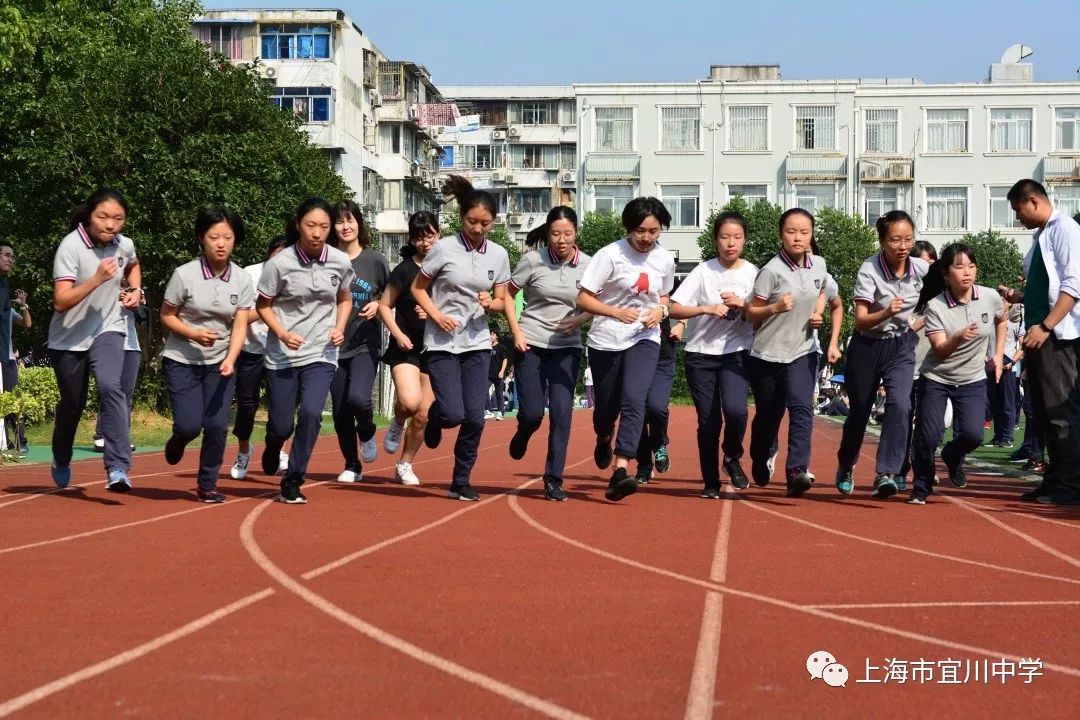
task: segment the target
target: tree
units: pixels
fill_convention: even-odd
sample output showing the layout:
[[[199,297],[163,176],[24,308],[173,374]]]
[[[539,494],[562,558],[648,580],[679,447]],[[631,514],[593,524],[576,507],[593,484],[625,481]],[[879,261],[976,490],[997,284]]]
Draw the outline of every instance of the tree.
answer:
[[[970,233],[963,236],[959,241],[971,246],[977,261],[977,283],[984,286],[995,288],[1001,285],[1016,287],[1018,278],[1023,272],[1023,258],[1014,240],[1007,238],[995,231],[990,230],[977,233]]]
[[[848,214],[838,209],[826,207],[819,210],[815,217],[815,235],[820,253],[825,259],[829,272],[837,282],[845,309],[844,321],[841,331],[841,338],[849,337],[854,328],[853,302],[854,284],[859,268],[865,260],[880,251],[875,231],[870,228],[860,216]],[[825,314],[826,325],[821,331],[822,339],[829,336],[829,313]]]
[[[508,253],[511,270],[515,267],[520,259],[522,252],[521,248],[517,241],[512,238],[504,224],[494,224],[488,234],[488,240],[492,241],[504,248]],[[440,217],[441,223],[440,229],[442,237],[455,235],[461,232],[461,222],[460,215],[455,209],[450,212],[443,212]]]
[[[581,251],[591,256],[603,247],[619,240],[626,234],[619,216],[609,212],[587,212],[582,222],[577,238],[577,244]]]
[[[752,206],[741,196],[736,196],[718,211],[711,213],[706,224],[706,230],[697,238],[703,260],[711,259],[717,255],[713,235],[713,225],[717,216],[722,212],[740,212],[747,220],[747,238],[742,256],[750,262],[760,267],[779,251],[780,245],[779,222],[782,211],[780,207],[763,199],[758,199]]]

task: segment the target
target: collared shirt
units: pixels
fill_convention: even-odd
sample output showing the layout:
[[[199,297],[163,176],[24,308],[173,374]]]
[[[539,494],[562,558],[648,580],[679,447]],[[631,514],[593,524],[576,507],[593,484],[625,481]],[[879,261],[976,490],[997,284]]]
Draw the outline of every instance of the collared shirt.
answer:
[[[674,285],[675,264],[674,255],[657,243],[648,253],[641,253],[634,249],[626,237],[600,249],[591,260],[581,279],[581,288],[595,294],[602,303],[619,308],[632,308],[639,311],[639,317],[643,317],[659,304],[661,296],[669,295]],[[660,327],[646,328],[640,320],[627,324],[616,318],[601,316],[593,318],[588,337],[588,346],[597,350],[618,351],[628,349],[642,339],[661,344],[661,332]]]
[[[510,283],[513,289],[523,291],[525,304],[520,319],[521,329],[529,345],[544,348],[582,347],[581,334],[576,331],[568,335],[556,332],[555,327],[560,320],[580,313],[576,307],[576,298],[581,286],[581,280],[591,258],[575,247],[572,256],[565,262],[560,261],[554,254],[551,248],[542,248],[524,254],[512,274]]]
[[[906,259],[904,274],[897,277],[888,265],[883,253],[878,253],[864,262],[858,271],[854,289],[854,302],[866,305],[871,313],[888,308],[896,296],[904,299],[901,311],[870,329],[857,331],[869,337],[878,339],[902,335],[910,330],[910,319],[922,289],[923,279],[929,268],[928,262],[911,256]]]
[[[986,379],[987,343],[996,343],[996,322],[1004,313],[1003,300],[995,290],[982,286],[974,285],[968,303],[961,303],[948,288],[941,294],[931,299],[927,304],[925,332],[927,336],[944,333],[947,340],[974,323],[977,327],[977,336],[973,340],[960,344],[949,357],[942,359],[932,349],[926,356],[921,375],[940,383],[956,386],[963,385]]]
[[[753,289],[754,297],[772,305],[788,293],[792,294],[793,306],[790,311],[774,315],[764,320],[754,336],[750,354],[765,361],[787,364],[812,352],[814,348],[814,333],[808,322],[826,285],[827,269],[824,258],[806,253],[801,264],[797,264],[782,248],[758,273]]]
[[[268,329],[266,324],[259,318],[249,322],[247,335],[242,351],[256,355],[264,355],[266,350],[266,344]],[[257,287],[262,274],[263,262],[244,267],[244,270],[252,280],[253,286]]]
[[[54,312],[50,322],[48,337],[48,347],[55,350],[82,351],[88,350],[96,337],[109,331],[126,334],[128,327],[120,301],[121,282],[128,267],[137,261],[135,246],[129,237],[118,235],[109,243],[101,245],[90,238],[84,227],[81,225],[62,239],[54,257],[53,281],[68,280],[80,285],[94,276],[102,260],[114,257],[117,263],[117,271],[113,277],[95,288],[80,302],[64,312]]]
[[[192,340],[170,332],[165,339],[163,357],[189,365],[212,365],[222,362],[228,353],[233,321],[237,312],[251,309],[254,305],[254,288],[250,276],[231,261],[220,275],[216,275],[204,257],[200,256],[174,270],[164,294],[164,302],[178,309],[177,317],[185,324],[198,329],[216,331],[218,338],[209,348]]]
[[[1055,209],[1044,227],[1034,232],[1032,245],[1025,258],[1025,272],[1030,275],[1033,257],[1037,246],[1044,264],[1048,280],[1047,300],[1051,309],[1061,292],[1080,299],[1080,225]],[[1071,340],[1080,337],[1080,301],[1072,309],[1052,330],[1059,340]],[[1025,310],[1033,303],[1025,298]]]
[[[671,297],[671,301],[687,307],[696,307],[723,304],[722,293],[731,292],[749,304],[758,269],[753,263],[743,260],[737,268],[726,268],[716,257],[696,265]],[[687,329],[686,348],[688,352],[721,355],[750,349],[753,330],[744,313],[730,309],[725,316],[701,315],[692,319]]]
[[[265,365],[272,369],[299,367],[319,362],[337,365],[338,348],[331,343],[330,334],[337,322],[337,305],[339,295],[348,295],[353,272],[349,257],[343,252],[324,244],[319,257],[308,257],[297,243],[283,250],[265,262],[257,288],[259,296],[272,300],[271,308],[285,331],[303,337],[303,344],[296,350],[290,350],[276,335],[268,334],[266,341]]]
[[[456,320],[459,325],[453,332],[446,332],[429,317],[426,323],[424,346],[425,351],[441,351],[457,354],[479,350],[491,350],[491,344],[487,315],[478,298],[480,292],[491,292],[494,287],[506,284],[510,279],[509,259],[505,249],[485,238],[479,246],[475,248],[460,234],[437,241],[422,263],[421,272],[432,281],[428,289],[433,302],[440,313]]]

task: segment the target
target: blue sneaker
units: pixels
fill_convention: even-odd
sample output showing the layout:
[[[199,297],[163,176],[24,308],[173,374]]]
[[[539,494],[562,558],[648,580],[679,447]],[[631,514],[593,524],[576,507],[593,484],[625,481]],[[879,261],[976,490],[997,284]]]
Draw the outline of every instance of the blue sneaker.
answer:
[[[125,470],[115,469],[109,471],[106,489],[112,492],[125,493],[131,490],[131,483]]]
[[[879,473],[875,478],[871,496],[878,499],[887,499],[897,493],[897,486],[893,476],[885,473]]]
[[[838,491],[843,495],[851,495],[854,489],[853,472],[851,469],[846,470],[838,469],[835,480],[835,485]]]
[[[658,473],[666,473],[670,467],[670,459],[667,446],[663,445],[656,450],[654,454],[654,464],[655,468]]]
[[[52,479],[57,487],[62,489],[68,487],[71,479],[71,471],[70,466],[59,467],[55,465],[51,465],[51,471]]]
[[[907,492],[907,479],[906,475],[898,474],[892,476],[897,487],[897,493]]]

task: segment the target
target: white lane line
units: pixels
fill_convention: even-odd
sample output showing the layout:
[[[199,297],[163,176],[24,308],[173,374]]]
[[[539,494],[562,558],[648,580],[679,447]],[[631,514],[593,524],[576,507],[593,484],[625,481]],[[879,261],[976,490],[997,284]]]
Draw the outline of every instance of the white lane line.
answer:
[[[188,623],[166,634],[70,674],[6,701],[0,704],[0,717],[5,717],[30,705],[75,685],[117,668],[151,653],[167,645],[203,629],[227,616],[250,606],[274,594],[274,589],[267,588],[259,592],[251,594]]]
[[[716,676],[719,660],[719,649],[723,610],[723,594],[710,589],[706,593],[698,644],[691,679],[685,716],[686,720],[710,720],[713,716]],[[725,494],[715,544],[710,579],[718,583],[725,583],[732,518],[734,504]]]
[[[1032,536],[1005,523],[965,501],[946,495],[947,500],[980,517],[995,526],[1025,541],[1034,547],[1075,567],[1080,568],[1080,560],[1049,546]]]
[[[510,496],[509,505],[523,521],[538,531],[564,543],[582,550],[631,567],[707,589],[729,594],[820,618],[827,619],[911,640],[997,659],[1003,658],[1018,661],[1024,658],[1016,654],[965,644],[842,615],[748,591],[735,589],[711,581],[693,577],[630,559],[592,546],[561,534],[536,521],[522,509],[514,496]],[[1080,669],[1043,661],[1043,667],[1080,678]]]
[[[1080,600],[1053,600],[1049,601],[954,601],[879,603],[822,604],[814,604],[805,606],[817,609],[873,609],[951,607],[1014,607],[1037,606],[1070,605],[1080,605]]]

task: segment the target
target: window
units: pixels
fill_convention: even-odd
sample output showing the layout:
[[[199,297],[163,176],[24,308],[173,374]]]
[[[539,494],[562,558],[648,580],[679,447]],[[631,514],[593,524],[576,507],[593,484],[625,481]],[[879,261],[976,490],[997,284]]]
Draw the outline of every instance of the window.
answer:
[[[382,209],[387,210],[398,210],[402,209],[402,181],[392,181],[388,180],[383,182],[382,191]]]
[[[967,206],[968,202],[967,187],[931,187],[926,189],[927,219],[927,230],[962,230],[967,228]]]
[[[326,25],[262,25],[260,29],[261,41],[261,55],[263,59],[271,60],[288,59],[330,59],[331,28]]]
[[[233,60],[242,59],[242,42],[241,27],[232,24],[220,25],[197,23],[192,31],[196,39],[208,46],[211,51],[222,55]]]
[[[595,212],[604,212],[616,214],[621,213],[626,204],[634,198],[634,187],[630,185],[594,185],[595,195],[594,206]]]
[[[455,163],[458,167],[468,169],[476,167],[477,157],[477,146],[468,145],[458,146],[456,153]]]
[[[330,122],[331,88],[325,87],[275,87],[273,101],[275,105],[284,110],[291,110],[302,123]]]
[[[572,170],[576,169],[576,145],[570,144],[564,144],[560,146],[560,169],[568,170]]]
[[[557,169],[559,152],[559,147],[552,145],[510,145],[511,168],[534,169]]]
[[[551,193],[549,189],[543,188],[525,188],[512,190],[510,196],[510,212],[537,213],[545,213],[550,209],[551,201]]]
[[[797,106],[795,123],[796,137],[796,149],[801,150],[835,150],[835,106]]]
[[[768,151],[768,106],[750,106],[748,107],[731,107],[729,111],[730,129],[729,150],[736,151]]]
[[[552,102],[527,102],[521,104],[521,123],[535,125],[546,125],[555,124],[555,109]]]
[[[1073,107],[1069,108],[1055,108],[1055,138],[1054,149],[1059,150],[1080,150],[1080,107]]]
[[[596,150],[619,152],[630,152],[633,148],[633,108],[625,107],[596,107],[595,112]]]
[[[877,220],[886,213],[899,208],[900,204],[899,200],[900,196],[899,188],[894,186],[866,187],[864,214],[866,222],[871,228],[875,227]]]
[[[492,167],[491,161],[492,157],[491,148],[490,146],[478,146],[476,149],[476,155],[474,165],[475,168],[480,169],[488,169]]]
[[[795,206],[806,210],[812,213],[823,207],[836,207],[836,185],[832,183],[804,183],[796,186],[795,201]]]
[[[700,149],[700,107],[667,107],[661,109],[661,126],[660,130],[661,140],[660,146],[662,151],[696,151]]]
[[[572,100],[560,100],[558,103],[558,124],[562,126],[572,126],[576,125],[575,115],[576,109],[576,103]]]
[[[926,113],[927,125],[927,153],[961,153],[968,152],[968,111],[964,109],[928,109]]]
[[[865,122],[866,130],[865,143],[866,153],[872,153],[885,154],[898,152],[899,111],[895,109],[866,109],[865,114]]]
[[[1071,217],[1080,212],[1080,185],[1060,185],[1052,186],[1051,191],[1055,207],[1064,215]]]
[[[747,203],[752,206],[759,200],[768,200],[767,184],[733,184],[728,186],[728,193],[729,199],[738,196],[742,196]]]
[[[402,154],[402,126],[399,124],[383,124],[379,126],[380,154],[391,154],[398,155]]]
[[[993,187],[989,188],[990,206],[990,227],[1004,229],[1023,229],[1023,225],[1017,220],[1009,202],[1006,198],[1009,187]]]
[[[991,108],[990,113],[990,152],[1023,152],[1032,150],[1032,119],[1033,111],[1029,108]]]
[[[663,185],[661,189],[661,200],[672,215],[671,227],[699,227],[699,205],[700,187],[696,185]]]

